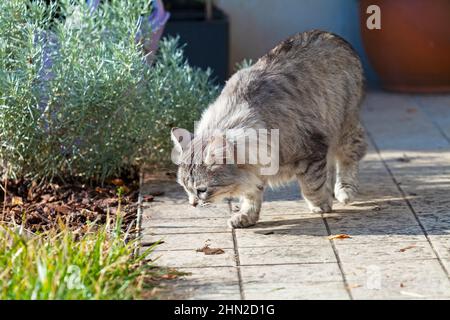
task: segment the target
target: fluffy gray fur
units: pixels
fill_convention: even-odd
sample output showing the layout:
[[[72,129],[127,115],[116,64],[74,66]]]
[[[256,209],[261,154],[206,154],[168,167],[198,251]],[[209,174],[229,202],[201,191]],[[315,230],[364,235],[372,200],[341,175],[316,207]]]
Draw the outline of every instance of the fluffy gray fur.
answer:
[[[360,106],[363,96],[363,72],[359,58],[350,45],[339,36],[326,32],[313,30],[298,34],[282,42],[250,67],[236,72],[227,82],[218,99],[207,108],[197,126],[195,138],[182,129],[172,129],[172,138],[179,153],[177,158],[179,162],[178,181],[185,189],[192,205],[209,203],[228,197],[240,197],[240,210],[231,217],[229,225],[236,228],[254,225],[258,221],[264,189],[269,185],[276,185],[297,179],[301,186],[302,194],[312,212],[320,213],[332,211],[333,194],[338,201],[347,204],[354,198],[357,192],[358,163],[365,154],[366,146],[363,129],[359,119]],[[199,157],[193,150],[195,145],[205,152],[225,147],[215,139],[226,132],[244,128],[254,128],[279,129],[279,172],[270,176],[261,175],[257,165],[220,164],[206,156],[193,164],[188,161]],[[194,139],[186,139],[186,134]]]

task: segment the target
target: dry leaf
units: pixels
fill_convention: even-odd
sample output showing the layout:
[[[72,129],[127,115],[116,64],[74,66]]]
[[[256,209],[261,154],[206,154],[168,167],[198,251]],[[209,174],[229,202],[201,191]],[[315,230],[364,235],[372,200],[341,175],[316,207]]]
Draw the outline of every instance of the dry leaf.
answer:
[[[339,234],[335,235],[332,235],[328,237],[329,240],[340,239],[352,238],[352,237],[346,234]]]
[[[41,195],[41,201],[42,203],[46,203],[51,202],[55,200],[55,197],[50,194],[43,194],[45,195]]]
[[[411,161],[411,160],[406,154],[402,154],[404,155],[400,158],[397,158],[397,161],[407,163]]]
[[[196,250],[196,252],[202,252],[206,255],[214,255],[221,254],[225,253],[223,249],[217,248],[210,248],[208,244],[201,248]]]
[[[35,195],[34,191],[37,185],[37,182],[36,181],[32,181],[32,183],[29,189],[28,188],[27,196],[27,200],[33,201],[36,196],[36,193]]]
[[[115,178],[117,179],[112,179],[111,182],[113,184],[116,186],[124,186],[125,184],[123,180],[119,178]]]
[[[170,279],[168,280],[174,279],[178,277],[176,274],[165,274],[160,277],[163,279]]]
[[[108,189],[99,187],[96,187],[95,190],[96,192],[101,194],[103,193],[107,193],[108,191]]]
[[[152,196],[160,196],[164,194],[164,192],[162,191],[152,191],[148,193]]]
[[[363,286],[360,284],[350,284],[346,287],[349,289],[353,289],[358,288]]]
[[[69,206],[65,205],[49,204],[48,206],[52,209],[53,209],[57,212],[63,214],[67,214],[71,212],[71,208]]]
[[[23,201],[21,197],[17,196],[13,196],[11,202],[12,206],[21,205],[23,205]]]
[[[143,196],[143,201],[146,202],[152,202],[154,200],[154,196],[150,195],[145,195],[147,196]]]
[[[409,249],[415,248],[417,246],[413,245],[409,245],[411,246],[408,246],[399,250],[400,252],[404,252]]]

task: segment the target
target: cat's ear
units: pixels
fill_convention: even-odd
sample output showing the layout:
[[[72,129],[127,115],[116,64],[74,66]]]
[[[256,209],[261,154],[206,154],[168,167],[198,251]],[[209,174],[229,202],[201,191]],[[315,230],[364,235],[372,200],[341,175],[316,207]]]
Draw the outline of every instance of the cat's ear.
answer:
[[[171,131],[171,138],[174,144],[174,148],[172,152],[172,161],[178,164],[180,160],[180,158],[182,154],[187,148],[190,142],[193,138],[193,134],[188,131],[188,130],[180,128],[172,128]]]

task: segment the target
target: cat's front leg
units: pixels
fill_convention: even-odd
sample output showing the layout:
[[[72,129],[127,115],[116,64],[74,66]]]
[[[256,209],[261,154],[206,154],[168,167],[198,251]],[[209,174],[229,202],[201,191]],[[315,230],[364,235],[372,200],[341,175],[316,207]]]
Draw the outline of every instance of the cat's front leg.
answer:
[[[241,198],[239,211],[233,214],[233,215],[228,221],[228,225],[232,228],[243,228],[255,225],[259,219],[259,217],[262,201],[263,191],[256,191],[256,192],[244,194]]]

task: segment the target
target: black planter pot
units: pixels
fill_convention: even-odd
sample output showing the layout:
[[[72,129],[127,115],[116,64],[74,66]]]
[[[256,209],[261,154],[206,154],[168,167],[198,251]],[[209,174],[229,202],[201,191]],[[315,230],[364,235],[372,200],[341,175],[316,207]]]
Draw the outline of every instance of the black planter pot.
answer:
[[[222,10],[214,8],[211,20],[205,20],[205,11],[201,9],[177,9],[168,9],[171,15],[169,20],[166,25],[163,36],[180,36],[180,44],[184,44],[185,55],[191,65],[199,67],[203,69],[211,68],[213,72],[213,76],[218,84],[222,84],[227,80],[228,76],[229,46],[229,25],[228,18]]]

